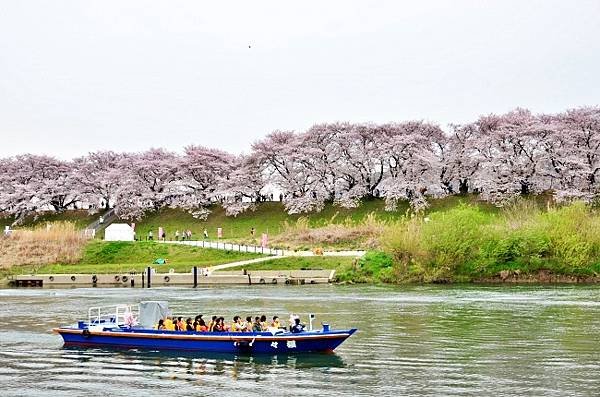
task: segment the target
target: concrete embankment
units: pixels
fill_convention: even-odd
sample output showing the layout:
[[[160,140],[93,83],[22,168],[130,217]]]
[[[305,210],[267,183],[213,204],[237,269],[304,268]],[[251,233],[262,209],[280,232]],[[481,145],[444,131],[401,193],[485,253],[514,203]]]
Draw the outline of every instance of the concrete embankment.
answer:
[[[201,269],[195,268],[189,273],[157,273],[152,269],[142,273],[112,274],[45,274],[9,276],[8,281],[10,286],[23,287],[45,287],[60,286],[89,287],[97,286],[126,287],[188,286],[193,287],[211,285],[288,285],[319,284],[332,282],[335,275],[335,270],[275,270],[267,271],[263,270],[217,271],[209,273],[203,273]]]

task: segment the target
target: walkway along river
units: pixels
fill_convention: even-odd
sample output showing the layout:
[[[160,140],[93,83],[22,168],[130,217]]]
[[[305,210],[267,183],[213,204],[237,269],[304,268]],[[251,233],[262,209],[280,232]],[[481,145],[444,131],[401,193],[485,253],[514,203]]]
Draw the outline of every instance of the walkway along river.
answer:
[[[154,395],[222,395],[263,396],[268,395],[295,395],[492,396],[597,396],[600,385],[600,286],[421,286],[409,287],[316,285],[300,287],[231,286],[227,287],[130,289],[116,288],[44,289],[0,289],[0,388],[3,396],[83,396],[109,394],[113,396]],[[234,315],[277,314],[286,319],[288,312],[302,313],[315,312],[318,320],[327,321],[335,327],[357,326],[360,330],[333,355],[245,357],[91,349],[63,349],[60,337],[49,332],[52,327],[73,322],[86,315],[87,306],[135,302],[144,299],[166,299],[177,314],[222,314],[229,320]]]

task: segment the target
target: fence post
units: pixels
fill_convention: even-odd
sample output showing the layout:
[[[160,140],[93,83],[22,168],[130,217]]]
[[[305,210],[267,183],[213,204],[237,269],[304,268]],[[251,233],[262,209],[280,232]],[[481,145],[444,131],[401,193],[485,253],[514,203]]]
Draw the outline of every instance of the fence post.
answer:
[[[148,266],[147,269],[147,288],[151,288],[151,267]]]
[[[193,269],[193,278],[194,288],[196,288],[198,283],[198,271],[197,266],[194,266]]]

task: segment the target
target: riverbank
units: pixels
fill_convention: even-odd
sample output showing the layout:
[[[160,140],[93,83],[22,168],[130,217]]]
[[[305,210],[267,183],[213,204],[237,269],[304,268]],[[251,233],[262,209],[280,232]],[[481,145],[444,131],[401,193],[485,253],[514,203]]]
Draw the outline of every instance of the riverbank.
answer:
[[[435,207],[422,214],[390,214],[388,219],[381,217],[381,201],[373,200],[365,204],[376,211],[357,210],[354,216],[340,222],[335,213],[328,222],[321,213],[320,218],[299,217],[294,227],[284,222],[284,229],[269,241],[288,238],[297,246],[305,243],[308,251],[334,246],[341,250],[342,241],[351,242],[363,248],[373,247],[365,257],[330,260],[317,257],[268,261],[260,264],[262,270],[274,270],[286,268],[321,268],[336,269],[339,282],[404,284],[413,283],[530,283],[597,282],[600,275],[600,214],[597,208],[581,203],[555,205],[546,196],[520,200],[501,209],[490,207],[474,200],[474,196],[466,196],[464,201],[439,200]],[[49,273],[72,272],[140,271],[159,257],[170,259],[168,267],[185,273],[194,265],[207,266],[251,258],[252,254],[210,250],[179,245],[148,242],[108,243],[93,241],[85,246],[81,259],[74,262],[33,266],[33,272],[41,270]],[[261,219],[271,213],[283,213],[276,202],[260,205],[255,215],[245,213],[246,219],[230,218],[225,225],[239,235],[252,221],[273,227],[275,221]],[[139,224],[151,227],[167,224],[173,228],[182,226],[180,212],[164,210]],[[171,223],[163,223],[172,215]],[[196,220],[198,229],[203,223]],[[330,205],[325,211],[334,211]],[[371,242],[360,246],[366,239]]]

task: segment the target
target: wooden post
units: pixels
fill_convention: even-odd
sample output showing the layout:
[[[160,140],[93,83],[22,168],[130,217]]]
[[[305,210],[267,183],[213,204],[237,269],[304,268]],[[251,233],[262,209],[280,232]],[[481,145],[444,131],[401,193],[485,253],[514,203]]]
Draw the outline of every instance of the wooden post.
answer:
[[[148,266],[147,269],[147,288],[151,288],[151,278],[152,268]]]

